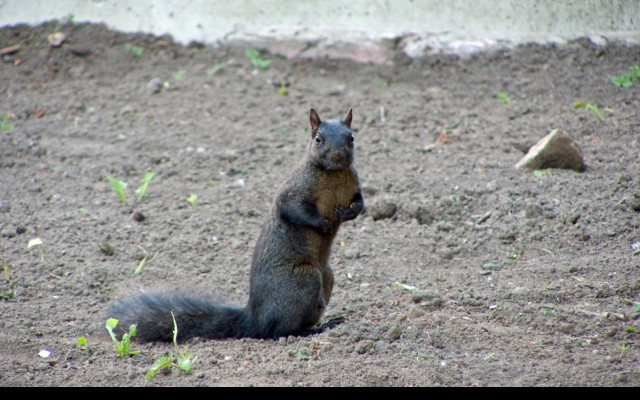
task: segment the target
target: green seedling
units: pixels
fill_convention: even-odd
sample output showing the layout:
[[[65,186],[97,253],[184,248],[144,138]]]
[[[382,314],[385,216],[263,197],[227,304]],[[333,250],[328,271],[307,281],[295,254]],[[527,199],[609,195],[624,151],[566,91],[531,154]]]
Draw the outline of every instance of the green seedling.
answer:
[[[173,312],[171,312],[173,323],[174,324],[173,339],[174,346],[178,355],[178,359],[177,366],[186,372],[190,372],[193,362],[195,358],[192,359],[193,355],[188,352],[188,348],[185,344],[184,351],[180,350],[177,344],[178,327]]]
[[[7,283],[11,284],[12,282],[10,278],[8,265],[6,260],[3,260],[3,268],[5,279]]]
[[[264,70],[268,68],[272,61],[269,59],[265,59],[261,58],[260,54],[257,50],[253,49],[248,49],[245,51],[245,55],[251,62],[251,66]]]
[[[601,113],[598,106],[594,104],[583,102],[585,101],[579,101],[575,103],[574,102],[573,108],[575,109],[584,107],[588,110],[592,111],[599,119],[606,119],[607,117],[607,111],[611,110],[607,107],[605,107],[603,111],[604,113],[605,114]]]
[[[143,252],[144,256],[138,265],[138,266],[134,272],[134,275],[138,275],[142,273],[142,269],[148,258],[148,254],[146,250],[145,250],[140,246],[137,247]],[[156,253],[149,261],[153,260],[156,256],[159,253]]]
[[[174,80],[177,80],[175,81],[182,79],[186,72],[185,70],[181,69],[182,70],[178,70],[174,75]]]
[[[289,352],[289,356],[292,357],[296,358],[298,360],[308,360],[312,359],[310,357],[305,355],[304,353],[299,350],[290,350]]]
[[[165,367],[173,365],[181,369],[186,372],[190,372],[193,363],[197,357],[192,359],[193,355],[188,352],[188,346],[185,346],[184,351],[180,350],[177,344],[178,327],[173,312],[171,312],[174,326],[173,335],[173,341],[176,352],[178,354],[177,363],[173,363],[173,356],[171,352],[168,353],[168,357],[160,357],[154,362],[149,371],[145,376],[145,379],[149,380],[154,378],[158,371]]]
[[[126,202],[126,195],[124,194],[124,190],[127,186],[127,184],[123,181],[119,181],[112,176],[111,175],[107,175],[107,177],[112,184],[112,185],[114,189],[117,193],[120,198],[121,198],[122,202]]]
[[[155,173],[149,171],[141,181],[142,185],[135,191],[138,196],[138,201],[142,201],[146,194],[146,192],[148,185],[151,180],[155,175]]]
[[[129,351],[130,345],[130,339],[136,336],[136,325],[131,325],[129,328],[129,332],[124,334],[122,337],[122,341],[117,340],[113,331],[117,325],[118,321],[119,320],[111,318],[106,321],[106,328],[108,331],[111,338],[116,345],[116,351],[122,359],[126,356],[132,356],[141,352],[139,351],[131,352]]]
[[[622,342],[618,344],[618,347],[621,351],[620,357],[622,357],[624,353],[624,351],[628,349],[631,346],[626,342]]]
[[[218,71],[222,68],[222,63],[220,62],[217,63],[212,66],[212,67],[207,69],[206,72],[207,76],[212,77],[216,75]]]
[[[28,243],[28,248],[30,248],[34,246],[37,246],[40,252],[41,257],[40,258],[40,263],[42,263],[44,254],[42,246],[43,243],[41,239],[39,238],[33,238],[35,239],[31,239]]]
[[[640,301],[635,301],[637,302],[633,302],[633,309],[636,311],[640,311]]]
[[[140,47],[132,45],[131,43],[126,43],[123,47],[123,49],[127,52],[131,53],[134,57],[138,58],[142,57],[143,53],[144,53],[144,49]]]
[[[497,97],[501,100],[504,105],[508,105],[510,102],[511,101],[507,94],[503,92],[499,92],[498,94],[497,92]]]
[[[406,285],[399,282],[393,282],[395,283],[393,285],[394,289],[398,287],[412,292],[417,290],[417,288],[413,286]]]
[[[552,172],[547,169],[543,170],[534,170],[533,173],[534,177],[539,178],[541,178],[545,176],[552,176]]]
[[[623,87],[628,88],[632,87],[635,82],[640,78],[640,66],[638,65],[629,67],[629,73],[616,76],[612,77],[611,80],[613,84],[619,87]]]
[[[495,357],[495,353],[491,353],[489,354],[485,357],[484,358],[485,361],[489,360]]]
[[[196,204],[197,197],[195,194],[191,194],[189,198],[186,201],[190,203],[196,212],[197,210],[198,212],[198,208]]]
[[[150,380],[154,378],[159,370],[168,366],[173,365],[172,358],[172,352],[168,352],[168,357],[164,357],[164,356],[159,358],[154,362],[145,376],[145,379]]]
[[[13,125],[6,122],[11,118],[8,114],[3,114],[2,117],[2,119],[0,123],[0,130],[3,131],[10,131],[13,129]]]
[[[81,347],[84,351],[84,353],[88,356],[92,355],[93,352],[91,351],[87,345],[87,341],[85,337],[81,337],[77,339],[76,344]]]
[[[279,95],[284,97],[288,95],[288,93],[286,85],[283,83],[282,82],[278,90]]]

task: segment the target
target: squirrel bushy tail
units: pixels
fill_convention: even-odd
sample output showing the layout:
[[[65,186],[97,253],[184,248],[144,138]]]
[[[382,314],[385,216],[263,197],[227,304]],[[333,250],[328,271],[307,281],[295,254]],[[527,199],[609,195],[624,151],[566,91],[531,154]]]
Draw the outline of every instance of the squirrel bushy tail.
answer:
[[[200,337],[212,339],[218,339],[234,337],[248,337],[253,336],[250,331],[245,328],[246,324],[245,309],[220,306],[207,300],[191,297],[183,294],[155,293],[148,293],[137,296],[118,300],[111,304],[107,313],[107,317],[116,317],[119,321],[114,332],[120,335],[128,331],[129,325],[136,324],[137,328],[136,339],[143,341],[172,341],[174,328],[171,312],[173,312],[178,328],[178,340],[194,337]]]
[[[363,209],[364,204],[357,173],[353,164],[354,154],[354,135],[350,128],[352,111],[348,112],[344,120],[322,121],[314,109],[310,110],[311,140],[305,157],[278,191],[274,206],[265,221],[254,249],[250,276],[249,301],[244,308],[223,307],[195,297],[178,294],[145,294],[112,303],[107,318],[118,318],[117,333],[122,334],[133,324],[137,324],[137,338],[144,341],[171,340],[173,329],[172,311],[175,316],[179,338],[184,339],[196,336],[215,339],[234,337],[272,338],[318,332],[340,323],[340,317],[317,327],[331,296],[334,283],[333,272],[329,264],[331,246],[341,223],[355,219]]]

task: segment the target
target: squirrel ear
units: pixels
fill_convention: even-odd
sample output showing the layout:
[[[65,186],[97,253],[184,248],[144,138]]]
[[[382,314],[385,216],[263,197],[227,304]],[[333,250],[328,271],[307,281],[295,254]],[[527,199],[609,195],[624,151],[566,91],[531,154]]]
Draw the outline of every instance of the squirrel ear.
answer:
[[[320,118],[315,110],[316,109],[311,108],[310,113],[311,133],[312,137],[315,137],[316,134],[319,126],[321,122]]]
[[[352,109],[349,109],[349,110],[346,116],[345,117],[344,121],[343,121],[349,129],[352,121]]]

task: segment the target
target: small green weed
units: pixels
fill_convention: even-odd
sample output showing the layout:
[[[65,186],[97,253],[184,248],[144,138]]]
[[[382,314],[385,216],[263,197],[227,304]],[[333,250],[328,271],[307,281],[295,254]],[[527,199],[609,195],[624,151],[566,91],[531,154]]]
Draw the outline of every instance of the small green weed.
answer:
[[[130,43],[126,43],[123,47],[123,49],[131,54],[135,57],[138,58],[142,57],[144,50],[142,47],[135,46]]]
[[[135,191],[138,196],[138,201],[142,201],[146,194],[146,192],[148,185],[151,180],[155,175],[155,173],[149,171],[141,181],[142,185]]]
[[[12,282],[10,278],[9,272],[9,268],[6,260],[3,260],[3,268],[5,279],[7,283],[11,284]]]
[[[273,60],[261,58],[260,54],[257,50],[253,49],[248,49],[245,51],[245,55],[251,62],[251,66],[264,70],[266,70],[270,65]]]
[[[144,255],[134,272],[134,275],[138,275],[142,273],[142,269],[146,262],[148,258],[148,252],[145,250],[140,246],[137,247],[142,251]],[[149,261],[153,260],[157,255],[159,253],[155,253],[154,255]]]
[[[533,173],[534,177],[539,178],[541,178],[547,176],[552,176],[552,174],[550,170],[546,169],[544,170],[534,170]]]
[[[278,90],[279,95],[284,97],[288,95],[288,91],[286,86],[285,83],[281,83],[281,84]]]
[[[288,354],[289,354],[289,356],[297,359],[298,360],[310,360],[311,358],[303,353],[302,351],[298,350],[290,350]]]
[[[629,73],[616,76],[610,78],[613,84],[619,87],[623,87],[628,88],[632,87],[635,82],[640,78],[640,66],[638,65],[629,67]]]
[[[186,201],[190,203],[195,211],[198,211],[198,208],[196,204],[197,197],[195,194],[191,194],[190,196]]]
[[[497,97],[501,100],[504,105],[508,105],[511,101],[507,94],[503,92],[499,92],[498,94],[497,92]]]
[[[120,198],[121,198],[122,202],[126,202],[126,196],[124,193],[124,189],[126,189],[127,185],[128,184],[123,181],[119,181],[111,175],[107,175],[108,180],[111,182],[114,189],[117,193]]]
[[[136,325],[131,325],[129,328],[129,332],[124,334],[121,341],[117,340],[113,331],[118,323],[117,319],[110,318],[106,322],[106,328],[108,331],[111,338],[116,345],[116,351],[122,359],[126,356],[132,356],[141,352],[139,351],[131,352],[129,351],[130,345],[130,339],[136,336]]]
[[[173,77],[174,77],[174,80],[179,80],[183,78],[186,72],[184,69],[181,69],[176,72]]]
[[[621,351],[620,357],[622,357],[625,351],[626,350],[630,347],[629,343],[626,342],[622,342],[618,344],[618,347]]]
[[[393,286],[394,290],[395,288],[399,288],[412,292],[417,290],[417,288],[413,286],[406,285],[399,282],[394,282]]]
[[[144,378],[148,380],[153,379],[159,370],[165,367],[173,365],[181,369],[186,372],[190,372],[193,363],[197,357],[192,359],[193,355],[187,352],[189,347],[185,346],[184,351],[180,350],[177,344],[178,327],[173,312],[171,312],[174,327],[173,334],[173,341],[176,352],[178,354],[177,363],[173,363],[173,356],[171,352],[168,353],[168,357],[160,357],[153,363],[149,371]]]
[[[87,356],[91,356],[93,353],[93,351],[88,347],[88,343],[85,337],[81,337],[77,339],[76,344],[84,350],[84,352]]]
[[[117,179],[110,175],[107,175],[107,179],[111,182],[113,188],[121,199],[124,204],[127,199],[125,192],[124,192],[128,185],[126,182],[117,180]],[[138,201],[142,201],[146,195],[147,188],[150,182],[157,174],[149,171],[141,181],[142,184],[134,191],[138,196]]]
[[[573,108],[575,109],[584,107],[588,110],[592,111],[596,117],[603,120],[607,118],[607,111],[611,110],[607,107],[605,107],[603,111],[605,113],[600,112],[599,108],[596,104],[588,103],[587,103],[583,101],[579,101],[575,103],[574,102]]]
[[[3,114],[2,117],[0,124],[0,130],[3,131],[10,131],[13,129],[13,125],[6,122],[12,118],[7,114]]]
[[[207,69],[206,72],[207,76],[212,77],[216,75],[218,71],[222,68],[222,63],[220,62],[217,63],[212,66],[212,67]]]

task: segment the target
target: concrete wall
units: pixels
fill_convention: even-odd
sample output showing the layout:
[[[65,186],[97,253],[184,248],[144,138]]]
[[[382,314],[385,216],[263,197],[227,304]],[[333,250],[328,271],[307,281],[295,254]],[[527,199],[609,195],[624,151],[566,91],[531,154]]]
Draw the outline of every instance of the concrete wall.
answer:
[[[544,42],[570,39],[582,36],[616,38],[640,42],[640,0],[352,0],[348,1],[328,0],[166,0],[162,1],[146,0],[0,0],[0,26],[24,23],[35,25],[53,19],[61,19],[73,16],[74,22],[102,22],[111,28],[126,32],[146,32],[161,35],[169,32],[178,42],[187,43],[193,40],[210,43],[226,39],[248,39],[255,38],[334,41],[362,43],[403,36],[407,53],[418,53],[427,48],[454,52],[501,43]]]

